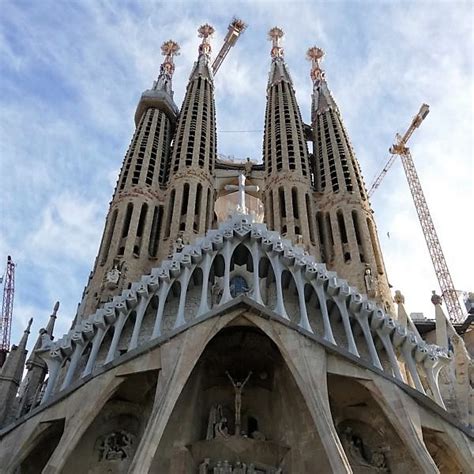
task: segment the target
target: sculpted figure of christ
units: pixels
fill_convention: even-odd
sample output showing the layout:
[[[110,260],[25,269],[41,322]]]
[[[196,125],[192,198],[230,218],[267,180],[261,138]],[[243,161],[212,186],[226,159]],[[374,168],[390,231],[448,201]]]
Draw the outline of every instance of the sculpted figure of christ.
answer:
[[[226,373],[233,386],[235,393],[235,436],[240,436],[241,432],[241,415],[242,393],[243,389],[252,374],[251,370],[243,382],[235,382],[227,370]]]

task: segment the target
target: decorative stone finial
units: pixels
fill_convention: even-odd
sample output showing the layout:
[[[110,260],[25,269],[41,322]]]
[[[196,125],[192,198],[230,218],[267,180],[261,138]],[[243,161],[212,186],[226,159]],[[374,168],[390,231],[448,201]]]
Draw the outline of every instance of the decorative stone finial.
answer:
[[[284,34],[283,30],[278,27],[273,27],[268,33],[269,40],[271,40],[272,44],[271,55],[272,59],[283,58],[284,54],[284,50],[280,45],[280,41]]]
[[[162,44],[161,49],[162,55],[166,57],[163,63],[162,62],[160,73],[165,73],[172,77],[175,69],[174,61],[173,63],[173,57],[179,55],[180,46],[176,42],[172,40],[168,40]]]
[[[31,317],[28,323],[27,327],[24,332],[24,333],[28,333],[29,335],[31,327],[33,321],[33,317],[32,319]]]
[[[397,304],[404,304],[405,302],[405,298],[403,294],[398,290],[395,291],[394,302]]]
[[[324,80],[325,74],[321,68],[320,64],[325,53],[321,48],[314,46],[309,48],[306,55],[307,59],[311,61],[311,71],[310,75],[314,85],[318,85],[321,80]]]
[[[200,26],[198,30],[199,36],[203,40],[199,46],[199,54],[204,54],[208,56],[210,55],[212,49],[209,40],[212,36],[215,31],[214,27],[206,23],[206,24]]]
[[[59,309],[60,303],[61,302],[57,301],[54,306],[53,309],[53,311],[52,316],[56,317],[58,309]]]
[[[442,297],[438,295],[437,295],[435,290],[433,290],[432,293],[431,301],[435,306],[437,305],[441,305],[442,303]]]

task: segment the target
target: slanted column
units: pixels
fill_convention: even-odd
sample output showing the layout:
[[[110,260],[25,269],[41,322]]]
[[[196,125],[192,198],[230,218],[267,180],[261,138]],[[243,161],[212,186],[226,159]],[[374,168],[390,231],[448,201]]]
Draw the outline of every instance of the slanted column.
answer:
[[[329,279],[328,288],[328,294],[331,294],[334,301],[341,315],[348,345],[348,351],[357,357],[360,357],[355,341],[351,325],[346,303],[351,293],[350,287],[344,282],[339,286],[336,278],[334,277]]]
[[[40,355],[43,359],[47,365],[48,369],[48,376],[46,388],[40,403],[42,405],[50,398],[56,382],[64,357],[61,352],[60,348],[54,348]]]
[[[327,308],[326,294],[324,286],[327,281],[330,278],[324,268],[320,268],[315,279],[311,283],[316,292],[318,298],[323,319],[324,333],[323,337],[329,342],[337,346],[332,330],[330,320]]]
[[[155,319],[155,323],[151,339],[153,339],[161,335],[161,323],[163,318],[163,314],[164,308],[168,294],[173,282],[174,282],[174,278],[170,280],[168,275],[167,279],[163,280],[159,290],[159,302]]]

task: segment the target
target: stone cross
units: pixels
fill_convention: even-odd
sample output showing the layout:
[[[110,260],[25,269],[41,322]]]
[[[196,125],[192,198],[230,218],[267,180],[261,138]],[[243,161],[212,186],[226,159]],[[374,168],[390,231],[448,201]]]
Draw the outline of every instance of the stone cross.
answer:
[[[259,190],[258,186],[246,186],[245,184],[246,178],[244,174],[239,174],[239,185],[226,185],[224,190],[231,191],[238,191],[239,195],[239,202],[237,206],[237,212],[244,214],[246,214],[247,210],[245,202],[245,191],[257,191]]]

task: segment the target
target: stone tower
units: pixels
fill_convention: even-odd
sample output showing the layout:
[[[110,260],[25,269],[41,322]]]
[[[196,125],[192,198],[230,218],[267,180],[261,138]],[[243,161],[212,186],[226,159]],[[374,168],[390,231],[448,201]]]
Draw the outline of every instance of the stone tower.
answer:
[[[285,237],[297,243],[304,244],[308,248],[315,246],[315,233],[308,217],[313,214],[310,184],[310,177],[307,146],[304,134],[303,123],[288,68],[284,60],[283,49],[280,44],[283,32],[279,27],[273,27],[268,34],[272,42],[271,56],[272,60],[268,83],[263,148],[263,158],[265,169],[265,187],[264,196],[266,220],[268,227],[279,232]]]
[[[210,63],[211,46],[209,40],[215,30],[211,25],[205,24],[198,29],[202,42],[199,47],[199,55],[191,73],[180,114],[173,146],[171,176],[164,238],[169,240],[169,252],[188,243],[211,227],[213,216],[214,193],[213,186],[213,176],[217,150],[213,75]]]
[[[79,310],[79,315],[88,315],[100,305],[127,287],[127,284],[148,271],[155,265],[161,249],[159,244],[162,239],[165,191],[169,178],[170,145],[178,113],[178,109],[173,100],[172,77],[174,70],[173,56],[178,54],[179,46],[171,40],[164,43],[161,49],[165,59],[161,66],[159,76],[153,87],[142,94],[136,110],[135,119],[136,129],[125,157],[108,213],[98,255]]]
[[[16,403],[17,403],[16,394],[20,385],[22,378],[27,352],[26,348],[31,326],[33,320],[30,318],[28,325],[18,346],[13,345],[11,351],[4,364],[0,372],[0,424],[4,424],[11,419],[15,419]]]
[[[384,308],[392,311],[392,300],[375,224],[359,166],[347,134],[339,109],[328,88],[324,72],[319,65],[324,52],[316,47],[311,47],[306,54],[312,63],[311,76],[313,83],[312,105],[313,151],[312,171],[315,201],[317,209],[316,218],[316,226],[320,244],[320,254],[322,262],[364,293],[382,304]]]

